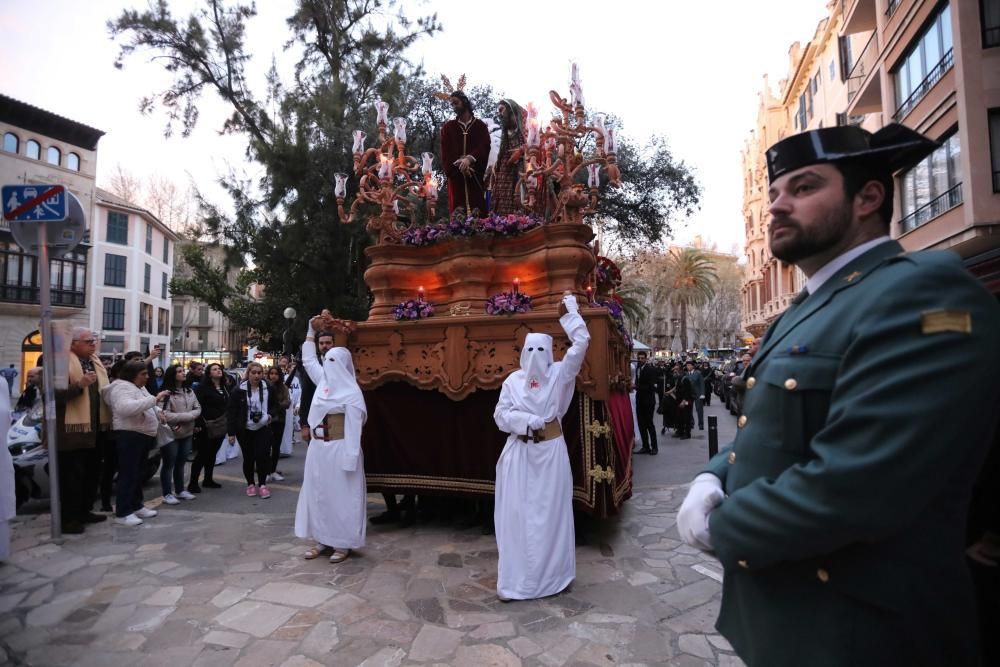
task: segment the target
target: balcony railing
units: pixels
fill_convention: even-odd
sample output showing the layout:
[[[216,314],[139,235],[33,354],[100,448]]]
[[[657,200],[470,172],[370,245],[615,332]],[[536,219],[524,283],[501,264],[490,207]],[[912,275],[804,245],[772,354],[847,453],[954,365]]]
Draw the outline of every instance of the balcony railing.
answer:
[[[912,213],[903,218],[900,222],[902,233],[906,233],[923,225],[953,208],[963,203],[962,184],[959,183],[927,204],[917,209]]]
[[[900,4],[902,0],[889,0],[887,4],[887,8],[885,14],[887,18],[893,15]]]
[[[950,49],[939,62],[939,63],[932,68],[930,72],[905,101],[898,108],[893,117],[897,121],[901,121],[926,95],[930,90],[953,66],[953,49]],[[896,76],[900,76],[897,72]]]
[[[0,302],[34,304],[40,304],[39,291],[38,286],[25,286],[13,284],[0,283]],[[85,293],[77,291],[56,289],[51,289],[51,302],[53,306],[85,307]]]
[[[873,31],[869,40],[852,66],[847,78],[848,88],[848,103],[850,103],[859,92],[863,83],[870,72],[874,70],[876,65],[878,56],[877,31]]]
[[[983,48],[990,48],[1000,46],[1000,26],[984,26],[982,39],[983,41]]]

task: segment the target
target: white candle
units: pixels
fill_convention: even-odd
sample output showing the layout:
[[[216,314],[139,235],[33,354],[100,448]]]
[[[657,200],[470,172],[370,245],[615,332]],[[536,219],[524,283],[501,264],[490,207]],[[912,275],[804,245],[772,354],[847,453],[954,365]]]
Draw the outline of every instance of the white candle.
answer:
[[[426,176],[432,173],[433,165],[433,161],[434,155],[430,152],[423,152],[421,156],[422,158],[422,174]]]
[[[393,173],[393,162],[387,155],[380,155],[380,161],[381,161],[378,173],[379,179],[384,179],[391,178]]]
[[[334,173],[335,183],[335,196],[338,198],[342,198],[346,196],[346,183],[348,176],[343,173]]]
[[[538,146],[540,142],[539,124],[536,118],[532,118],[528,121],[527,144],[530,146]]]
[[[394,128],[394,138],[401,143],[406,143],[406,119],[402,117],[398,117],[393,120]]]
[[[591,188],[599,188],[600,184],[600,164],[596,163],[588,164],[588,186]]]
[[[388,116],[389,104],[382,100],[375,101],[375,106],[377,113],[377,123],[382,124],[388,124]]]
[[[354,141],[352,149],[352,153],[362,153],[364,150],[364,143],[366,138],[366,134],[361,130],[354,130],[353,135]]]
[[[609,127],[606,131],[606,142],[605,149],[607,153],[611,154],[615,154],[617,151],[617,141],[614,128]]]

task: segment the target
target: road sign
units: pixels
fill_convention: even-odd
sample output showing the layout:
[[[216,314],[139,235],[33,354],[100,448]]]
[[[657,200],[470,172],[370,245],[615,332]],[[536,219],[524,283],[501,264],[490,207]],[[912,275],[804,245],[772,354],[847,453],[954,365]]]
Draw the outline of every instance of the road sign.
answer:
[[[69,191],[63,190],[59,198],[67,210],[67,214],[60,220],[50,220],[43,218],[36,221],[17,218],[9,222],[11,231],[16,241],[28,254],[39,255],[41,233],[44,227],[50,257],[61,257],[75,249],[77,245],[83,241],[86,230],[84,209],[78,199]],[[32,187],[30,186],[4,186],[3,191],[5,198],[9,187]],[[43,190],[54,186],[34,186]],[[41,192],[35,198],[44,196]],[[5,204],[5,219],[7,209]]]
[[[264,358],[265,354],[262,352],[257,352],[254,356],[255,359],[260,359]]]
[[[65,187],[61,185],[37,184],[28,184],[24,185],[4,185],[0,190],[3,206],[3,218],[8,221],[53,222],[65,220],[69,212]]]

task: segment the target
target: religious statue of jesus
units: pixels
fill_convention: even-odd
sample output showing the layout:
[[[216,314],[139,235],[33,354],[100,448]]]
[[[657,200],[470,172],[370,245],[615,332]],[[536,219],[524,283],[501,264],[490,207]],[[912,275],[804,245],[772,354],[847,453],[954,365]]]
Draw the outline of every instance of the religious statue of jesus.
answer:
[[[448,199],[450,216],[458,209],[463,209],[466,215],[486,215],[485,184],[485,174],[491,143],[488,129],[485,123],[473,115],[473,106],[465,93],[459,89],[448,96],[456,117],[444,124],[441,130],[441,156],[448,182]]]

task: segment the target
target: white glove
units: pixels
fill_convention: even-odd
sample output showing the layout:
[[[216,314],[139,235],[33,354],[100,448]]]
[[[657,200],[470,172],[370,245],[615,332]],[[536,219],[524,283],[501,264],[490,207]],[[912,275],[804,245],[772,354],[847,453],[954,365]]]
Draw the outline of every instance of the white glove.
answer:
[[[721,504],[725,497],[720,478],[710,473],[702,473],[694,479],[677,515],[677,526],[681,539],[690,546],[706,551],[711,551],[713,547],[709,530],[709,516],[714,509]]]
[[[310,337],[315,337],[315,332],[312,323],[312,318],[310,318],[308,322],[307,336]]]
[[[572,313],[579,313],[579,308],[578,303],[574,295],[569,294],[563,297],[562,302],[566,308],[567,312]]]
[[[538,416],[532,415],[528,421],[528,425],[531,430],[540,430],[544,428],[545,423],[543,418]]]

